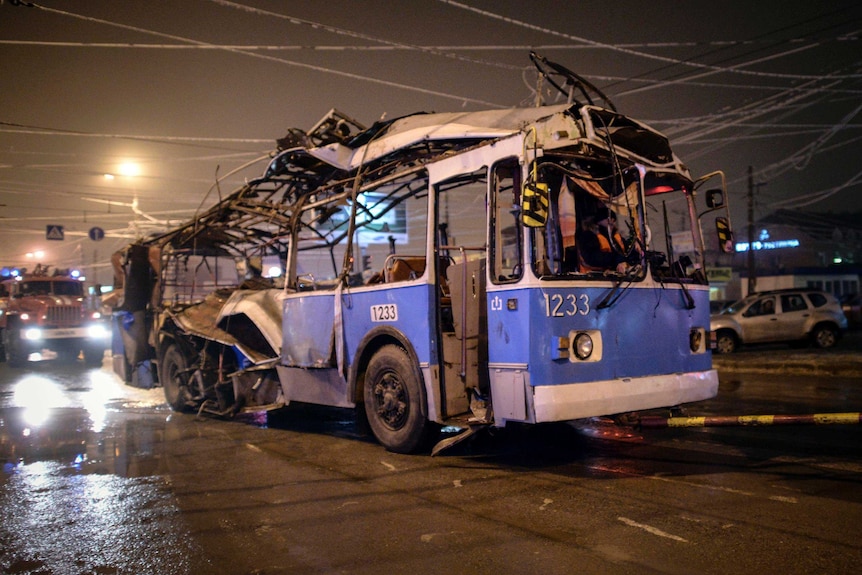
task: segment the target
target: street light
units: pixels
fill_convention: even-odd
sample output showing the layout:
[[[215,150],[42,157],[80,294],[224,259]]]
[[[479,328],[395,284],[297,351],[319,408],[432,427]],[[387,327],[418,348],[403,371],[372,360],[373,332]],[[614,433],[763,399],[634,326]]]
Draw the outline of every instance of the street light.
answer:
[[[129,177],[135,177],[141,174],[140,165],[134,162],[130,161],[122,162],[118,167],[118,174]]]

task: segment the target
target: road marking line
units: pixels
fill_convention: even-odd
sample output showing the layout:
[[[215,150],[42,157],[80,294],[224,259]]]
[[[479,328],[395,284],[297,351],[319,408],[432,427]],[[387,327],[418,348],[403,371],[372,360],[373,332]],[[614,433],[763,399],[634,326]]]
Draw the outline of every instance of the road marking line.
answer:
[[[589,469],[648,479],[710,490],[718,491],[751,497],[764,497],[769,500],[777,501],[787,503],[798,503],[797,498],[771,495],[766,495],[762,496],[752,492],[737,489],[729,487],[703,484],[694,482],[668,478],[658,475],[648,475],[597,465],[589,465]]]
[[[636,522],[630,519],[623,517],[618,517],[617,519],[627,525],[644,530],[651,534],[677,541],[687,543],[688,541],[683,538],[663,531],[654,527]]]

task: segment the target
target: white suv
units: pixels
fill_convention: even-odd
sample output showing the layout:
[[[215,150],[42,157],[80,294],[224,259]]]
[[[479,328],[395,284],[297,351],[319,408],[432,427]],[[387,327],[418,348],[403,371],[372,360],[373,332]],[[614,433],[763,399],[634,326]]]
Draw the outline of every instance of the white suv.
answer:
[[[810,342],[820,348],[832,347],[847,328],[847,319],[837,299],[832,295],[821,291],[804,289],[788,289],[755,293],[727,307],[719,313],[711,316],[711,330],[714,334],[715,351],[719,353],[731,353],[744,344],[783,342],[806,343]]]

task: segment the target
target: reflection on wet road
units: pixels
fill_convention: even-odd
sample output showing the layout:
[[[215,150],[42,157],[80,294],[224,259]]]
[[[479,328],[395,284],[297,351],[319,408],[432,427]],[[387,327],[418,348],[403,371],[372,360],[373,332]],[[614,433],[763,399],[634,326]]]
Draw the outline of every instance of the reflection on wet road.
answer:
[[[87,370],[84,366],[43,363],[15,371],[0,363],[0,573],[17,575],[176,574],[237,575],[428,573],[517,573],[570,574],[574,564],[580,572],[620,574],[766,572],[797,573],[854,572],[862,559],[862,464],[860,426],[837,426],[636,430],[614,426],[607,419],[548,426],[515,426],[478,435],[438,457],[393,455],[376,444],[348,410],[296,405],[272,416],[250,413],[230,422],[170,412],[160,389],[142,390],[124,385],[107,370]],[[690,407],[689,415],[791,413],[860,410],[862,394],[858,379],[735,374],[721,377],[719,397]]]
[[[43,364],[30,371],[0,368],[0,451],[4,468],[0,480],[0,572],[9,574],[146,573],[195,573],[189,558],[201,556],[179,517],[179,512],[164,478],[155,473],[159,463],[152,446],[163,436],[169,412],[163,409],[160,391],[133,390],[122,385],[109,372],[74,366],[59,370],[52,364]]]
[[[94,473],[82,474],[82,465],[49,461],[38,461],[5,471],[0,499],[0,547],[13,551],[0,553],[0,565],[3,573],[189,573],[188,558],[196,555],[193,542],[175,517],[179,514],[169,494],[160,489],[158,478],[129,478]],[[164,546],[163,538],[170,540],[171,545]],[[151,553],[155,547],[161,549],[161,553]]]

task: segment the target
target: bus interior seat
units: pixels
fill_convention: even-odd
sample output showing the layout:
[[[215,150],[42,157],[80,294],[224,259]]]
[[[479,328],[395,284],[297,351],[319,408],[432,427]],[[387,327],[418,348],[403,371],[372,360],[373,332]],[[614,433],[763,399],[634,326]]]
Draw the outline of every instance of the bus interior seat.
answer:
[[[426,263],[424,256],[394,256],[390,255],[387,259],[384,265],[384,275],[386,283],[399,282],[417,278],[421,276],[424,272]]]

